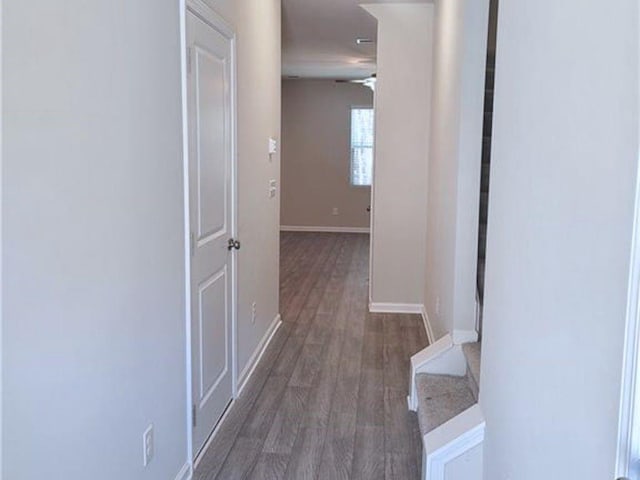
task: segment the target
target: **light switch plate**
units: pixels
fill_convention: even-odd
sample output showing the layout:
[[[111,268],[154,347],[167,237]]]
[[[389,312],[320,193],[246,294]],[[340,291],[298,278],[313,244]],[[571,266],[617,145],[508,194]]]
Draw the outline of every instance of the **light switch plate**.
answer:
[[[276,139],[272,138],[269,138],[268,151],[270,156],[276,153],[277,151],[277,143]]]

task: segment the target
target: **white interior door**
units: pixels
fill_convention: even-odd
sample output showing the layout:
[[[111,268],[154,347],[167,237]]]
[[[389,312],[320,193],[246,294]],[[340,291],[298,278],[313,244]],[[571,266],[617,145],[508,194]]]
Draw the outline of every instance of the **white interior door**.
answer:
[[[197,455],[232,399],[232,325],[234,276],[232,256],[234,249],[227,246],[233,234],[233,214],[232,95],[231,81],[232,56],[232,41],[189,10],[187,14],[188,81],[189,185],[191,248],[191,326],[193,424],[193,450]]]

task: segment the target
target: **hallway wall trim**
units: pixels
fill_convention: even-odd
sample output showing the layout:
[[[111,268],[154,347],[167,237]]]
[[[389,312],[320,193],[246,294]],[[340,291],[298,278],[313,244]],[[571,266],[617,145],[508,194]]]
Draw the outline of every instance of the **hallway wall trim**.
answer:
[[[177,476],[175,480],[191,480],[193,472],[198,466],[216,437],[221,427],[234,406],[236,401],[249,381],[256,368],[279,328],[282,324],[281,315],[278,314],[261,340],[246,366],[240,374],[237,383],[238,387],[237,391],[222,417],[219,420],[217,425],[193,462],[193,466],[189,474],[184,477]]]
[[[428,340],[430,345],[434,343],[436,339],[433,330],[428,314],[424,305],[420,304],[383,303],[373,302],[369,304],[369,311],[372,313],[395,313],[418,314],[422,317]],[[458,345],[466,343],[478,342],[478,333],[474,330],[455,330],[451,333],[454,344]]]
[[[423,321],[429,344],[429,345],[433,344],[435,340],[433,330],[424,304],[412,304],[390,303],[381,303],[371,302],[369,305],[369,311],[372,313],[395,313],[416,314],[421,315]]]
[[[285,232],[306,232],[329,233],[370,233],[370,228],[364,227],[350,227],[328,226],[286,226],[284,225],[280,227],[280,231]]]
[[[417,314],[421,314],[423,306],[420,304],[389,303],[381,303],[373,302],[369,304],[369,309],[371,313],[396,313]]]

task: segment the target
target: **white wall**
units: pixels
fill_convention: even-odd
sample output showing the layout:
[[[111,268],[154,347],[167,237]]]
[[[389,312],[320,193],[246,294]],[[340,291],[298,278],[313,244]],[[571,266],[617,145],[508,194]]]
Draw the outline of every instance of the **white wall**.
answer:
[[[70,0],[63,2],[3,0],[3,138],[2,203],[2,277],[12,279],[2,285],[4,392],[3,430],[4,478],[23,480],[48,477],[132,480],[174,478],[187,460],[183,200],[181,117],[179,1],[93,2]],[[279,199],[268,200],[269,179],[279,179],[279,155],[268,161],[267,138],[280,135],[280,2],[210,2],[238,31],[239,236],[243,245],[239,258],[239,368],[246,366],[278,312]],[[142,468],[142,432],[152,421],[155,427],[155,457],[147,469]],[[257,301],[257,323],[251,324],[251,301]]]
[[[433,99],[429,164],[427,231],[426,247],[425,306],[435,337],[456,331],[473,333],[475,326],[475,303],[479,204],[485,65],[487,43],[489,0],[436,0],[435,8]]]
[[[365,86],[348,83],[337,83],[333,80],[284,80],[283,84],[282,111],[282,181],[281,224],[287,226],[353,227],[369,228],[370,216],[366,209],[371,201],[371,187],[352,186],[350,182],[351,144],[351,106],[373,107],[373,91]],[[333,208],[338,208],[339,215],[332,215]]]
[[[0,60],[0,479],[3,479],[3,434],[4,430],[3,423],[3,399],[4,395],[3,368],[3,325],[3,304],[2,300],[3,294],[3,267],[2,263],[3,239],[3,174],[3,120],[3,94],[4,90],[3,85],[3,64]],[[0,58],[3,58],[3,0],[0,0]]]
[[[619,397],[636,170],[638,162],[638,4],[637,0],[587,1],[558,0],[544,3],[524,1],[501,2],[499,14],[493,149],[492,155],[482,369],[480,399],[487,421],[485,452],[485,478],[522,480],[557,479],[614,479]]]
[[[260,2],[249,0],[207,0],[208,4],[228,21],[237,32],[238,118],[238,235],[242,245],[238,255],[238,370],[242,381],[250,367],[253,356],[279,311],[279,234],[280,194],[272,199],[268,198],[270,179],[280,180],[280,152],[268,159],[268,138],[273,137],[280,141],[281,91],[281,4],[280,0],[264,0]],[[253,301],[257,306],[256,323],[251,322]]]
[[[154,0],[93,2],[70,0],[64,2],[5,0],[3,7],[3,166],[2,191],[3,251],[3,307],[4,405],[3,418],[4,478],[14,480],[45,478],[142,480],[173,479],[186,461],[185,311],[179,19],[179,1],[158,2]],[[155,458],[145,470],[142,465],[142,433],[150,422],[155,426]]]
[[[431,96],[432,33],[433,4],[369,4],[364,7],[378,19],[377,81],[375,98],[376,114],[375,171],[372,210],[372,244],[371,303],[423,304],[424,291],[424,249],[426,230],[426,192]]]

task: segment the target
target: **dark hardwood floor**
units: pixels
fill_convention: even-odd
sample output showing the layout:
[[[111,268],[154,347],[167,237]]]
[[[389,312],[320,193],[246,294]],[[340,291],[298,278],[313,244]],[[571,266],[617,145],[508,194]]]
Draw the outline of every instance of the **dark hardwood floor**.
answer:
[[[281,237],[281,257],[280,304],[283,322],[244,390],[233,406],[195,472],[195,480],[232,479],[274,480],[279,479],[365,479],[408,480],[420,478],[421,444],[416,416],[407,410],[409,357],[428,344],[420,316],[395,314],[369,314],[367,309],[369,236],[360,234],[283,233]]]

